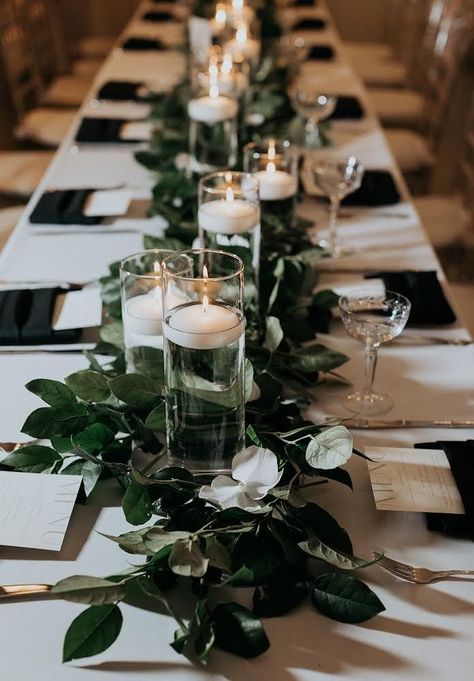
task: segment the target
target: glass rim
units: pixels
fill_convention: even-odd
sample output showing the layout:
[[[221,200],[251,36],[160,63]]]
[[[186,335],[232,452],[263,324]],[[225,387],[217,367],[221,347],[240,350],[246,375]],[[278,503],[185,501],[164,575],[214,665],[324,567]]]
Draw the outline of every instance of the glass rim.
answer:
[[[350,300],[374,298],[381,298],[384,300],[395,298],[409,307],[411,307],[411,301],[404,295],[391,290],[386,290],[382,293],[378,288],[371,289],[358,289],[351,293],[340,295],[338,301],[338,305],[343,311],[352,312],[352,310],[347,307],[347,304]]]
[[[258,142],[250,142],[244,145],[243,149],[244,153],[248,151],[264,149],[265,147],[268,152],[268,146],[270,141],[274,142],[275,147],[281,146],[286,149],[291,151],[295,151],[295,145],[291,143],[289,139],[278,140],[273,137],[266,137]]]
[[[176,279],[187,281],[224,281],[242,275],[244,270],[244,263],[240,257],[226,251],[214,249],[185,249],[183,250],[174,252],[173,254],[166,257],[163,261],[162,266],[162,270],[167,275]],[[205,253],[210,253],[224,256],[231,259],[238,264],[238,269],[230,274],[221,276],[197,277],[186,277],[181,274],[172,272],[166,267],[166,261],[176,256],[195,255],[202,254]]]
[[[160,262],[160,271],[155,273],[148,273],[142,274],[130,271],[125,267],[125,263],[129,260],[143,256],[147,254],[160,253],[165,253],[172,254],[176,252],[171,249],[162,249],[157,248],[153,249],[149,249],[141,251],[131,254],[120,260],[120,272],[124,272],[124,273],[137,278],[152,279],[161,278],[162,274],[161,269],[161,263],[163,259]]]

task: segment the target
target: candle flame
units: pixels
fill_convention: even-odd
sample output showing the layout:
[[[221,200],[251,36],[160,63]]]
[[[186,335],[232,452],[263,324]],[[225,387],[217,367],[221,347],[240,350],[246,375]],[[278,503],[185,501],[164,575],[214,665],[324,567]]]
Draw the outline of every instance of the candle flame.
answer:
[[[248,30],[246,24],[240,24],[236,32],[236,41],[241,44],[243,44],[247,41],[248,35]]]
[[[203,307],[202,305],[203,313],[205,314],[207,313],[209,304],[209,300],[207,295],[204,295],[203,298]]]
[[[275,140],[271,139],[269,140],[268,155],[268,159],[273,161],[276,157]]]
[[[239,10],[243,9],[244,4],[244,0],[232,0],[232,6],[234,10]]]
[[[227,17],[226,8],[224,3],[218,3],[216,6],[215,20],[216,22],[221,24],[225,24]]]
[[[276,172],[276,166],[274,162],[268,162],[266,168],[266,172],[270,174],[272,174]]]
[[[219,97],[218,76],[218,69],[217,65],[214,60],[209,66],[209,85],[210,83],[209,94],[210,98],[215,99]]]
[[[226,201],[230,202],[234,201],[234,193],[232,187],[228,186],[226,190]]]
[[[221,73],[224,74],[229,74],[231,73],[233,64],[232,55],[226,53],[223,57],[221,68]]]
[[[206,265],[203,266],[202,277],[204,279],[208,279],[209,277],[208,269]]]

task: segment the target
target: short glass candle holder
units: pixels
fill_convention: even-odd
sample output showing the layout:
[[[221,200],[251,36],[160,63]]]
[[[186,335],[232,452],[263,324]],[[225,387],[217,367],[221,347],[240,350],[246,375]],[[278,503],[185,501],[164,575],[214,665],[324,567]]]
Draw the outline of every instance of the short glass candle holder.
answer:
[[[191,70],[191,76],[193,92],[201,96],[209,92],[210,86],[214,78],[221,95],[239,100],[241,98],[249,84],[249,70],[247,62],[235,61],[231,54],[225,53],[217,46],[213,46],[209,52],[208,58],[205,63],[199,63],[195,62]]]
[[[292,228],[296,223],[296,211],[298,184],[297,159],[296,151],[289,141],[276,141],[272,139],[259,143],[252,143],[245,146],[244,151],[244,170],[258,179],[262,220],[262,225],[268,225],[269,229],[276,221]]]
[[[198,193],[199,206],[198,211],[199,241],[202,248],[222,249],[228,252],[236,252],[245,264],[245,293],[244,297],[246,314],[249,319],[258,313],[260,250],[260,213],[258,180],[250,174],[236,171],[222,171],[204,176],[199,182]]]
[[[191,169],[197,173],[204,173],[235,166],[237,161],[238,141],[238,125],[237,120],[239,105],[235,98],[221,94],[219,86],[219,74],[217,67],[209,68],[209,86],[206,94],[191,99],[188,103],[189,131],[189,149],[191,157]]]
[[[235,255],[216,250],[196,249],[168,256],[163,262],[164,355],[167,437],[168,458],[171,465],[183,466],[193,471],[214,474],[230,471],[233,456],[244,448],[245,436],[244,359],[245,349],[245,321],[243,309],[243,261]],[[191,271],[181,274],[188,262],[192,263]]]
[[[162,292],[161,287],[162,283],[161,262],[163,258],[173,253],[173,251],[156,249],[142,252],[132,255],[121,261],[120,268],[122,314],[124,337],[126,368],[128,372],[136,372],[151,375],[161,375],[163,369]]]

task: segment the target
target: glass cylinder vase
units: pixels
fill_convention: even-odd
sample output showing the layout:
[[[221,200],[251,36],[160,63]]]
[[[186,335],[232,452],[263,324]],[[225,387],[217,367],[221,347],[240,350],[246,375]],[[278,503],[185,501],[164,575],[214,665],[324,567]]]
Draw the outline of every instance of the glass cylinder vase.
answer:
[[[244,360],[245,344],[245,320],[243,310],[243,262],[235,255],[211,249],[196,249],[171,255],[163,261],[163,285],[165,389],[168,457],[171,465],[183,466],[194,472],[212,473],[229,472],[233,456],[244,448],[245,436]],[[188,261],[192,263],[191,271],[181,274]]]
[[[268,226],[271,231],[272,226],[276,227],[280,225],[294,227],[296,223],[296,211],[298,184],[298,164],[296,151],[288,140],[278,141],[270,139],[259,143],[252,143],[245,146],[244,151],[244,170],[254,175],[259,184],[260,202],[262,218],[262,225]]]
[[[199,206],[198,211],[199,241],[202,248],[221,249],[236,254],[243,260],[245,267],[245,308],[248,319],[258,313],[259,274],[260,258],[260,214],[258,181],[251,174],[234,171],[222,171],[204,176],[199,182],[198,191]]]

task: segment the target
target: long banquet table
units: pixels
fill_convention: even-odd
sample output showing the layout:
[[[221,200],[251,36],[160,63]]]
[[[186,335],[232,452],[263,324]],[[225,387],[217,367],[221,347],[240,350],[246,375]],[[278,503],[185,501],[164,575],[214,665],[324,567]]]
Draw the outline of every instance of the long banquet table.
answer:
[[[436,681],[472,679],[474,624],[474,584],[460,580],[421,586],[401,582],[373,565],[364,575],[386,606],[386,612],[360,626],[343,625],[320,616],[307,606],[286,617],[264,621],[272,648],[260,658],[248,661],[215,651],[207,668],[196,667],[169,647],[175,623],[163,615],[127,605],[123,629],[116,643],[102,655],[61,666],[62,641],[67,627],[84,606],[49,599],[2,603],[0,607],[0,677],[6,681],[136,680],[146,678],[192,680],[205,679],[302,681],[331,678]],[[1,282],[88,282],[106,273],[108,263],[142,249],[143,233],[161,233],[161,219],[143,220],[131,225],[117,225],[108,232],[92,227],[72,232],[59,228],[44,230],[29,225],[28,214],[45,188],[126,186],[139,196],[149,195],[154,177],[132,159],[135,146],[76,146],[72,139],[81,118],[88,114],[140,118],[147,113],[147,104],[98,104],[93,95],[101,84],[113,78],[143,80],[160,74],[165,88],[184,70],[184,58],[180,52],[126,53],[115,47],[98,74],[90,94],[0,258]],[[444,277],[375,118],[371,114],[359,122],[333,123],[330,133],[335,142],[358,156],[367,167],[390,168],[398,179],[404,200],[392,209],[354,209],[341,222],[341,237],[357,249],[356,253],[337,262],[322,262],[318,287],[340,291],[363,284],[363,274],[347,274],[347,270],[403,268],[436,269]],[[432,568],[474,567],[473,543],[451,539],[427,531],[422,514],[376,512],[364,460],[354,457],[349,466],[355,490],[331,483],[318,490],[318,499],[349,531],[358,555],[370,555],[371,548],[382,546],[390,556]],[[396,400],[389,418],[470,418],[473,412],[474,347],[394,344],[382,349],[377,380]],[[55,553],[0,547],[0,583],[52,583],[71,574],[107,575],[127,566],[124,553],[98,533],[119,534],[128,528],[116,498],[101,491],[75,509],[62,551]],[[26,441],[20,430],[26,415],[41,403],[23,388],[26,382],[39,376],[58,379],[87,366],[86,358],[74,353],[18,353],[0,353],[0,441]],[[304,64],[301,77],[317,79],[322,90],[357,95],[370,112],[367,95],[344,56],[344,49],[332,25],[313,37],[336,47],[339,58],[330,64],[318,62]],[[355,445],[362,450],[367,445],[410,446],[417,442],[473,438],[473,431],[439,429],[355,430]],[[327,346],[346,352],[351,359],[338,372],[357,384],[363,375],[363,349],[336,324],[331,334],[320,338]],[[334,385],[315,389],[318,402],[311,416],[342,415],[340,403],[348,388]],[[123,35],[145,33],[140,17],[148,3],[141,4]],[[435,329],[438,336],[469,338],[460,321],[448,330]],[[301,212],[324,220],[324,208],[307,198]],[[318,10],[298,9],[303,16],[329,14],[320,2]]]

